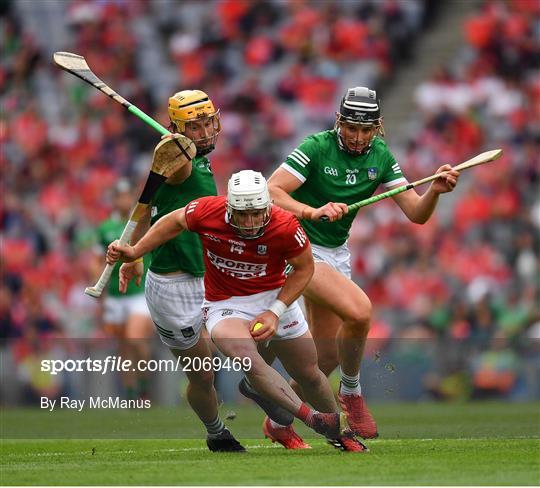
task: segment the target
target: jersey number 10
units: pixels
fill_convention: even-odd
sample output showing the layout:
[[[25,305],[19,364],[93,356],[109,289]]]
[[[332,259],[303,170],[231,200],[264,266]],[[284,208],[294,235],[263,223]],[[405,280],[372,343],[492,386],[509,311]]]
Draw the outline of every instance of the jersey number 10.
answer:
[[[356,183],[356,174],[352,173],[346,175],[346,183],[352,185]]]

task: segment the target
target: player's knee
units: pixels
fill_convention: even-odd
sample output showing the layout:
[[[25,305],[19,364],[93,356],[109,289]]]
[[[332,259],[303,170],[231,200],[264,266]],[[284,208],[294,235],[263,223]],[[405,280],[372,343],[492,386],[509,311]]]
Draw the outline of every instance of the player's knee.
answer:
[[[358,306],[352,308],[344,322],[344,326],[351,331],[359,333],[363,333],[367,334],[369,330],[371,322],[372,308],[371,303],[367,301]]]

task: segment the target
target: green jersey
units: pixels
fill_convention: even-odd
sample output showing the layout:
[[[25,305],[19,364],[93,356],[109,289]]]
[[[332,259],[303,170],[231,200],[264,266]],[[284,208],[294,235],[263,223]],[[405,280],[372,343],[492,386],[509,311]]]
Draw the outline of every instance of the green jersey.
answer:
[[[314,208],[318,208],[329,202],[340,202],[349,205],[372,196],[380,183],[387,187],[407,183],[399,166],[381,138],[376,137],[367,153],[360,155],[352,155],[341,149],[336,132],[332,129],[308,137],[290,154],[281,166],[302,181],[302,185],[291,194],[293,198]],[[337,247],[346,242],[353,220],[359,210],[347,213],[343,219],[333,222],[323,222],[302,220],[301,222],[311,242],[315,244],[331,248]]]
[[[103,249],[107,249],[108,245],[115,240],[119,239],[125,226],[126,222],[120,218],[118,214],[113,214],[109,219],[101,223],[97,230],[97,241]],[[142,286],[138,287],[133,279],[129,284],[125,294],[119,292],[119,269],[122,263],[118,262],[115,266],[108,285],[108,295],[115,297],[123,297],[129,295],[136,295],[144,292],[144,288]],[[145,274],[149,260],[145,258]]]
[[[203,196],[217,195],[217,189],[208,159],[204,157],[193,158],[191,175],[179,185],[162,184],[152,201],[152,225],[160,218],[170,212],[186,206],[190,201]],[[180,235],[152,251],[152,257],[150,268],[155,273],[169,273],[179,271],[183,271],[195,276],[203,276],[205,271],[202,247],[198,234],[184,230]]]

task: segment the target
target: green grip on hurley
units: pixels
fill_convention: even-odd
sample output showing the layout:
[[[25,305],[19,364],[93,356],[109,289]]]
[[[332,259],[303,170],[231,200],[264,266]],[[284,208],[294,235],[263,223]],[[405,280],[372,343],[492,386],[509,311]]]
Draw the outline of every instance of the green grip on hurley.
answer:
[[[168,130],[155,120],[137,107],[137,106],[130,104],[127,108],[128,111],[135,115],[157,131],[163,135],[171,135],[170,131]]]

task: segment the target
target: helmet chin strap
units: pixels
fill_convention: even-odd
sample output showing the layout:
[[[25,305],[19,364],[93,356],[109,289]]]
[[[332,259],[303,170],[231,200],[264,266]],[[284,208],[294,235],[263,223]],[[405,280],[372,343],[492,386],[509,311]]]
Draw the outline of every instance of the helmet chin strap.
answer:
[[[263,235],[269,222],[271,217],[272,211],[271,207],[267,209],[267,211],[261,226],[259,228],[256,233],[252,234],[246,234],[241,231],[246,230],[253,230],[253,227],[243,227],[236,224],[233,214],[234,210],[227,205],[226,217],[225,218],[226,222],[230,225],[241,238],[246,239],[255,239]]]
[[[239,226],[233,223],[233,219],[230,217],[228,221],[240,238],[251,240],[249,239],[255,239],[262,236],[264,234],[266,226],[262,224],[257,231],[257,232],[253,234],[249,234],[245,233],[245,230],[253,230],[253,228],[247,228]]]
[[[212,152],[215,148],[215,144],[212,144],[204,148],[200,148],[196,146],[196,156],[203,156],[208,154]]]
[[[238,227],[234,227],[239,237],[243,239],[251,240],[252,239],[256,239],[260,237],[264,234],[265,228],[261,227],[258,232],[252,235],[246,234],[242,232],[242,228]]]
[[[212,152],[215,148],[217,140],[218,134],[215,134],[212,136],[201,139],[193,140],[194,143],[196,148],[196,156],[203,156],[208,154]],[[197,144],[201,142],[202,141],[212,141],[212,143],[207,145],[207,146],[202,147]]]
[[[204,156],[210,153],[215,149],[218,136],[221,131],[221,127],[218,120],[218,125],[214,127],[214,131],[213,135],[200,139],[192,140],[195,145],[196,149],[196,156]],[[188,137],[185,133],[185,130],[181,131],[177,123],[171,120],[169,127],[170,131],[182,134]],[[205,147],[200,147],[197,142],[211,140],[213,142]]]

